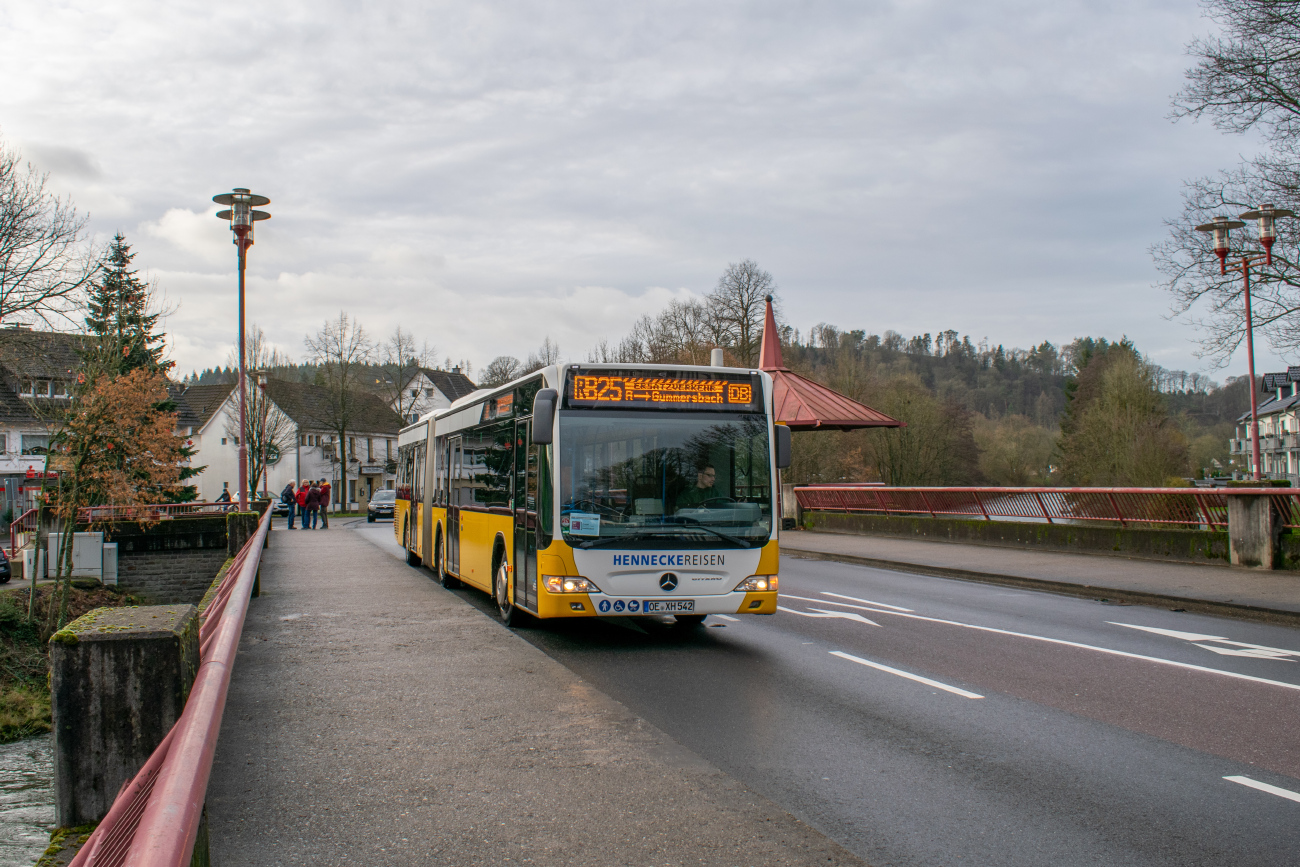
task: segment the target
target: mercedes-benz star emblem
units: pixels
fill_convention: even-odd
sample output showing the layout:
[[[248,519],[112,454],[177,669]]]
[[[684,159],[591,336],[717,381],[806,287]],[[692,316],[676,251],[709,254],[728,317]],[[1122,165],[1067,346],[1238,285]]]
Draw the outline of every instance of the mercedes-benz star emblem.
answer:
[[[678,579],[675,574],[670,572],[662,575],[659,581],[659,586],[665,591],[673,591],[678,585]]]

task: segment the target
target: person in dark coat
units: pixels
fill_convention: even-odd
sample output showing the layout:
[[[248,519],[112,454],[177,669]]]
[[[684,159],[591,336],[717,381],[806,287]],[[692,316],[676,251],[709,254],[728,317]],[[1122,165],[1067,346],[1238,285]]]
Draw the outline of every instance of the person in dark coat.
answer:
[[[322,528],[328,529],[328,514],[332,500],[331,495],[332,489],[328,479],[322,478],[320,482],[320,516]]]
[[[310,529],[316,529],[317,519],[320,506],[320,487],[313,481],[305,499],[307,514],[304,523]]]
[[[288,507],[288,529],[295,529],[295,514],[297,510],[296,495],[294,483],[290,481],[281,492],[280,501]]]

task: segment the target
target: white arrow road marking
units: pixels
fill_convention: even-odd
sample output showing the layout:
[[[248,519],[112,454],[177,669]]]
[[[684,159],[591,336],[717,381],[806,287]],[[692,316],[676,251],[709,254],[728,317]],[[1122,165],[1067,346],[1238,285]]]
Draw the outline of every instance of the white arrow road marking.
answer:
[[[779,598],[786,599],[792,599],[823,604],[830,604],[883,614],[895,613],[909,609],[898,609],[890,610],[886,608],[870,608],[837,601],[810,597],[806,597],[785,593],[781,593]]]
[[[1111,625],[1116,625],[1189,641],[1225,641],[1226,638],[1212,635],[1184,632],[1140,625],[1107,621]]]
[[[848,600],[904,612],[912,612],[912,609],[872,601],[844,595],[825,591],[821,591],[822,595]],[[841,603],[831,603],[835,605]]]
[[[1263,647],[1254,647],[1243,649],[1224,648],[1200,643],[1194,645],[1221,655],[1277,660],[1290,662],[1295,660],[1286,658],[1295,655],[1300,655],[1289,651]]]
[[[1222,779],[1230,781],[1293,801],[1300,802],[1300,793],[1267,784],[1245,776],[1226,776]]]
[[[1118,622],[1107,622],[1111,625],[1117,625],[1193,642],[1199,647],[1221,655],[1289,661],[1288,657],[1300,657],[1300,652],[1284,649],[1233,641],[1223,637],[1178,631]],[[1222,648],[1199,643],[1205,641],[1213,641],[1232,646],[1229,648]],[[1243,648],[1238,650],[1230,648]]]
[[[879,624],[860,615],[850,612],[829,611],[814,609],[812,610],[817,613],[812,613],[791,609],[778,605],[778,610],[807,617],[818,618],[825,618],[844,619],[862,623],[873,626],[879,626]]]
[[[877,663],[839,651],[831,651],[831,655],[930,686],[971,699],[982,699],[984,696],[917,675]]]

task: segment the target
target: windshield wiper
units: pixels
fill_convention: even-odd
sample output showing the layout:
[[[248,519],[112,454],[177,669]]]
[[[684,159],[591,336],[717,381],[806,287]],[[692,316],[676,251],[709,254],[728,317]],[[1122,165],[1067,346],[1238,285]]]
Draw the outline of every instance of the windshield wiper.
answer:
[[[617,542],[636,541],[648,539],[672,536],[678,534],[662,531],[642,531],[638,532],[609,536],[580,543],[577,547],[587,549],[606,546]],[[688,525],[667,525],[681,527],[689,532],[699,528],[730,542],[741,548],[751,548],[750,542],[697,523]]]

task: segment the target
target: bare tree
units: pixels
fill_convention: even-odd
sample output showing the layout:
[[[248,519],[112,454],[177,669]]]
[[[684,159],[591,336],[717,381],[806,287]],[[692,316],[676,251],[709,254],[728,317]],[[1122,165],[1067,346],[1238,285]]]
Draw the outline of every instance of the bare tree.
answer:
[[[716,321],[707,325],[713,325],[719,333],[713,336],[725,339],[725,344],[721,341],[714,345],[725,345],[732,350],[741,365],[752,367],[758,364],[760,343],[764,321],[766,296],[775,295],[776,287],[771,274],[762,270],[752,259],[729,264],[714,290],[708,297],[709,306],[716,312]]]
[[[484,370],[483,374],[479,381],[480,387],[489,388],[504,384],[519,376],[522,370],[521,362],[512,356],[498,356],[492,360]]]
[[[398,326],[378,348],[379,375],[376,384],[377,390],[387,403],[406,420],[420,401],[419,393],[412,394],[407,387],[423,367],[428,367],[438,352],[426,342],[417,347],[414,335]]]
[[[1172,295],[1174,311],[1202,329],[1202,354],[1223,364],[1245,337],[1244,299],[1240,272],[1221,275],[1210,237],[1194,228],[1218,215],[1232,216],[1266,203],[1295,208],[1300,204],[1300,0],[1205,0],[1206,15],[1221,27],[1223,35],[1194,41],[1188,48],[1197,64],[1187,72],[1187,84],[1175,100],[1174,117],[1209,117],[1223,132],[1263,134],[1267,150],[1232,169],[1185,184],[1183,214],[1169,222],[1170,236],[1152,249],[1153,258],[1165,277],[1164,287]],[[1287,220],[1279,221],[1279,243],[1274,247],[1273,266],[1252,268],[1252,297],[1256,327],[1282,352],[1300,350],[1300,262],[1286,252],[1300,243],[1300,227]],[[1236,232],[1234,257],[1251,248],[1246,232]]]
[[[557,363],[560,358],[560,348],[548,335],[544,338],[543,342],[536,352],[530,354],[522,369],[517,375],[521,375],[532,372]]]
[[[320,380],[326,391],[326,402],[318,411],[319,418],[313,419],[337,437],[340,466],[340,491],[347,491],[348,468],[355,455],[348,452],[349,441],[348,432],[357,409],[358,398],[366,366],[374,360],[375,345],[362,326],[341,310],[336,319],[326,321],[316,335],[307,337],[304,341],[312,359],[319,367]]]
[[[21,160],[19,153],[0,142],[0,321],[16,316],[27,321],[39,321],[48,325],[68,323],[77,308],[81,292],[92,280],[98,265],[94,252],[82,242],[87,218],[75,210],[69,201],[56,196],[47,189],[47,176]]]
[[[280,410],[266,390],[275,388],[269,381],[266,389],[258,384],[257,372],[265,372],[269,379],[275,376],[275,371],[289,367],[292,363],[287,355],[267,341],[263,329],[254,323],[246,333],[246,364],[251,373],[246,395],[245,429],[240,433],[237,415],[227,413],[224,429],[226,436],[238,443],[241,435],[247,446],[249,480],[245,480],[250,491],[255,493],[264,473],[293,445],[296,435],[296,426],[292,419]]]

